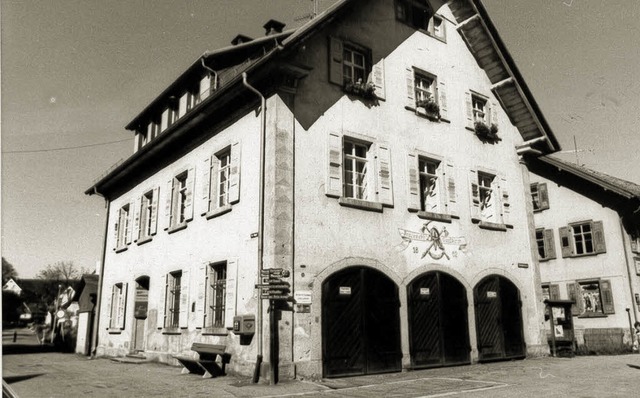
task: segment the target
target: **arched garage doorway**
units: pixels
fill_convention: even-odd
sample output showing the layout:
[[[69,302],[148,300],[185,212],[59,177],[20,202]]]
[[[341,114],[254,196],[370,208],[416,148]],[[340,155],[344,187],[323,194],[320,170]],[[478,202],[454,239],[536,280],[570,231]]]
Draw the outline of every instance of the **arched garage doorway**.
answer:
[[[470,363],[470,351],[467,310],[467,294],[463,285],[455,278],[445,273],[439,272],[428,272],[417,277],[407,286],[411,364],[413,368],[419,368],[465,364]]]
[[[335,273],[326,279],[322,286],[322,323],[323,369],[324,377],[333,377],[401,371],[401,350],[398,288],[393,281],[381,272],[368,267],[350,267]]]
[[[476,313],[476,323],[479,357],[479,361],[485,361],[521,358],[525,356],[525,349],[522,320],[520,294],[518,288],[506,278],[498,275],[490,275],[479,282],[474,289],[474,297]]]

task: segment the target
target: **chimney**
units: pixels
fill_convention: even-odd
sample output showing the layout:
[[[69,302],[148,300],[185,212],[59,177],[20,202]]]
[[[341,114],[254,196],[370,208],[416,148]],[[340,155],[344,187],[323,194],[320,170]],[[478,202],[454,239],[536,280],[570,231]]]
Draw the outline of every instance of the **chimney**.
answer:
[[[266,29],[265,35],[268,36],[280,33],[282,33],[283,29],[286,25],[283,23],[273,19],[271,19],[266,23],[262,26]]]
[[[245,35],[239,34],[231,41],[231,44],[235,46],[236,45],[241,44],[247,42],[249,42],[253,40],[252,38]]]

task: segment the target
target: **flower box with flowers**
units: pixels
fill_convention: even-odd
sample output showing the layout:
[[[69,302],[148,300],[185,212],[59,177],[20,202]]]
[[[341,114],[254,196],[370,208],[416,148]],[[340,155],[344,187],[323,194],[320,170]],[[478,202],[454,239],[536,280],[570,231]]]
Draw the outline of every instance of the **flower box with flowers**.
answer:
[[[435,100],[430,97],[426,99],[418,100],[416,102],[416,113],[424,116],[432,120],[440,120],[440,110],[439,106]]]
[[[497,134],[498,132],[498,127],[496,124],[492,124],[489,126],[485,123],[481,121],[474,122],[474,128],[476,135],[482,139],[493,141],[501,141]]]
[[[359,79],[355,83],[350,80],[345,83],[343,88],[346,93],[356,95],[361,97],[365,99],[372,100],[376,98],[375,91],[375,86],[371,83],[366,83],[361,81],[363,80]]]

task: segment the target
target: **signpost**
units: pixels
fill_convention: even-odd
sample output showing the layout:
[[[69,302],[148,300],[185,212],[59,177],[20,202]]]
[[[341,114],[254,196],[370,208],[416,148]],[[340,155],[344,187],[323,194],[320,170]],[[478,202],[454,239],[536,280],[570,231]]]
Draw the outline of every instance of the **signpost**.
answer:
[[[261,299],[276,300],[290,300],[290,283],[282,279],[290,276],[290,271],[280,268],[261,269],[260,281],[261,283],[255,285],[256,288],[260,289],[260,293]]]

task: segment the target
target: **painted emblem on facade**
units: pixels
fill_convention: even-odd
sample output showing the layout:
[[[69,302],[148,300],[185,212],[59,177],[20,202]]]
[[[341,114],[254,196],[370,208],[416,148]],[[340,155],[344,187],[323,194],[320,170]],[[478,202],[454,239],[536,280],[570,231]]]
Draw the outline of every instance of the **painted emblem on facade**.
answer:
[[[466,251],[466,240],[462,237],[450,237],[445,225],[440,228],[435,225],[430,225],[432,221],[425,222],[419,232],[412,231],[405,229],[399,228],[398,231],[403,241],[397,247],[398,251],[403,251],[413,244],[413,253],[420,254],[421,259],[429,255],[432,259],[437,260],[444,258],[450,261],[450,256],[447,246],[452,244],[456,247],[450,252],[453,257],[457,256],[458,251]],[[422,252],[417,243],[425,242],[425,248]]]

